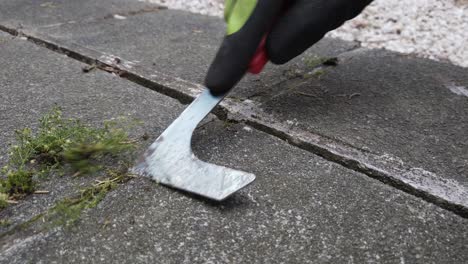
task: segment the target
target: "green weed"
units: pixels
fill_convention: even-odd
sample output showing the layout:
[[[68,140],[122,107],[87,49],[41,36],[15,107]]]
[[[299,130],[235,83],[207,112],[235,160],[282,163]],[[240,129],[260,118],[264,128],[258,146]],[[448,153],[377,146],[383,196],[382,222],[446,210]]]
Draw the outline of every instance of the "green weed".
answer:
[[[83,124],[80,120],[63,118],[61,110],[57,106],[40,118],[38,131],[34,133],[29,127],[16,131],[16,144],[11,147],[9,154],[9,163],[0,171],[3,176],[0,180],[0,208],[6,206],[1,198],[7,196],[4,200],[17,199],[34,192],[36,176],[47,175],[53,171],[58,171],[68,169],[75,175],[83,175],[105,170],[109,165],[104,161],[110,160],[113,165],[122,156],[135,148],[137,141],[131,141],[127,132],[135,123],[120,119],[104,122],[103,127],[98,128]]]
[[[19,170],[12,170],[8,171],[6,179],[1,179],[0,183],[2,187],[2,192],[9,195],[9,197],[17,198],[23,195],[32,193],[34,190],[35,184],[33,181],[33,171],[28,171],[22,168],[17,169]]]
[[[9,220],[5,219],[0,219],[0,227],[7,227],[11,225],[11,222]]]
[[[6,208],[8,205],[8,194],[4,193],[0,193],[0,209]]]
[[[116,188],[121,183],[126,181],[131,178],[125,171],[109,170],[106,175],[111,176],[103,180],[99,180],[94,184],[81,190],[79,195],[75,197],[65,199],[59,202],[53,207],[49,211],[44,217],[54,226],[58,225],[65,226],[71,226],[79,219],[83,211],[87,209],[96,207],[99,203],[106,195],[110,191]]]
[[[315,69],[311,72],[307,74],[306,78],[310,77],[311,76],[315,77],[315,78],[319,79],[325,74],[325,70],[321,68],[317,68]]]
[[[313,69],[322,65],[329,66],[337,66],[338,64],[338,58],[334,57],[321,57],[314,55],[315,56],[310,56],[305,58],[304,61],[305,65],[308,67]]]

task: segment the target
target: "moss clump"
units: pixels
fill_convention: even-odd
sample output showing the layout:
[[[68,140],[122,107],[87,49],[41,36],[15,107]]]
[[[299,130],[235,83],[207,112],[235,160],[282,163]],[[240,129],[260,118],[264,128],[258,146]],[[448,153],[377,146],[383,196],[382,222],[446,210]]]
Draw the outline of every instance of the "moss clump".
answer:
[[[334,57],[321,57],[314,55],[315,56],[310,56],[305,58],[304,61],[305,65],[310,68],[314,68],[318,67],[322,65],[329,66],[337,66],[338,64],[338,58]]]
[[[316,56],[309,56],[311,57],[306,57],[304,60],[304,64],[309,68],[315,68],[321,65],[322,65],[323,62],[327,60],[327,58],[320,57]]]
[[[29,127],[16,131],[16,144],[10,148],[8,165],[3,168],[0,174],[4,175],[0,181],[0,192],[2,196],[8,195],[7,199],[17,199],[27,194],[34,192],[35,182],[35,176],[47,175],[52,171],[63,171],[69,169],[76,175],[82,175],[97,172],[105,168],[105,159],[109,158],[113,164],[118,157],[135,148],[137,141],[130,141],[127,131],[134,124],[122,119],[111,121],[105,121],[103,126],[98,128],[83,124],[80,120],[63,118],[61,110],[57,106],[40,118],[38,131],[34,133]]]
[[[325,70],[321,68],[317,68],[315,69],[311,72],[307,74],[306,78],[312,77],[311,76],[316,78],[319,79],[325,74]]]
[[[17,170],[12,170],[8,171],[6,179],[0,181],[2,188],[2,192],[14,198],[22,197],[22,195],[29,194],[34,192],[35,183],[33,181],[33,172],[21,168]]]
[[[11,225],[11,222],[9,220],[5,219],[0,219],[0,227],[7,227]]]
[[[6,208],[8,205],[8,195],[4,193],[0,193],[0,209]]]

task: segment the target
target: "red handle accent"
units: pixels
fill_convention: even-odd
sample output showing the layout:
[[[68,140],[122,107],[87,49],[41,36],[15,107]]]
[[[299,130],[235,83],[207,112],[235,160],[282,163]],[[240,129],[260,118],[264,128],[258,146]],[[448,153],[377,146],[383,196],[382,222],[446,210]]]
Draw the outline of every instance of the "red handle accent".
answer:
[[[266,34],[262,39],[249,65],[248,72],[254,74],[258,74],[261,72],[268,61],[268,57],[265,46],[266,46]]]
[[[248,72],[254,74],[259,74],[263,69],[266,64],[269,60],[268,55],[266,51],[266,41],[268,33],[263,36],[263,37],[249,65]],[[282,7],[282,11],[281,13],[283,14],[288,10],[291,3],[291,1],[287,0],[283,0]]]

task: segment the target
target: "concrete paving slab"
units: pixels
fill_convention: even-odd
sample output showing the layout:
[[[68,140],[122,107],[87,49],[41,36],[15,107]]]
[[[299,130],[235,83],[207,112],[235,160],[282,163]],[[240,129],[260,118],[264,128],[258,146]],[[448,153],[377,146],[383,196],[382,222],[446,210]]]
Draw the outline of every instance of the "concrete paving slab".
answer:
[[[259,103],[259,107],[283,122],[293,122],[292,126],[341,141],[363,150],[379,156],[398,159],[402,163],[411,168],[419,168],[436,174],[445,179],[456,181],[468,188],[468,97],[454,91],[454,89],[468,89],[468,71],[463,68],[428,60],[415,58],[379,50],[361,50],[340,56],[341,61],[338,67],[323,68],[324,73],[318,77],[300,78],[285,82],[270,89],[270,93],[251,98]]]
[[[94,210],[88,212],[76,227],[70,230],[57,230],[21,240],[28,246],[20,247],[6,246],[3,261],[7,263],[37,262],[118,263],[290,263],[370,263],[462,263],[467,257],[468,224],[467,220],[354,172],[293,147],[269,135],[245,128],[243,124],[227,127],[217,120],[203,127],[194,138],[195,151],[204,159],[226,165],[234,165],[256,173],[259,178],[254,185],[222,204],[213,204],[186,196],[141,178],[132,181],[112,193]]]
[[[123,19],[124,17],[138,13],[157,12],[158,5],[140,1],[126,0],[107,0],[103,1],[83,0],[78,1],[56,0],[51,1],[45,0],[3,0],[0,9],[0,24],[14,28],[31,29],[39,27],[48,27],[65,23],[83,23],[92,20],[98,20],[111,18],[117,14]]]
[[[248,120],[264,130],[274,133],[331,159],[385,181],[440,205],[468,216],[468,202],[466,134],[466,89],[467,74],[465,69],[446,64],[380,51],[354,50],[355,44],[325,41],[309,52],[332,56],[343,52],[338,66],[322,68],[310,67],[307,62],[310,53],[281,68],[269,67],[261,77],[247,77],[233,92],[223,106],[241,120]],[[167,10],[159,13],[138,15],[125,20],[110,20],[77,25],[71,24],[43,29],[40,33],[61,44],[69,44],[87,56],[107,62],[116,56],[124,59],[129,63],[118,66],[145,78],[184,95],[194,96],[201,88],[193,83],[185,84],[185,80],[201,84],[206,69],[216,49],[216,43],[222,36],[222,23],[218,19]],[[173,76],[173,80],[167,80],[167,76]]]
[[[242,124],[232,124],[215,120],[199,128],[193,140],[194,152],[204,160],[253,172],[259,177],[256,183],[223,203],[215,204],[168,189],[143,178],[132,180],[108,195],[97,207],[86,212],[79,224],[70,229],[59,228],[44,230],[34,226],[27,232],[20,232],[0,237],[0,263],[52,262],[81,263],[152,263],[156,262],[171,263],[239,262],[260,263],[361,262],[460,263],[468,257],[468,220],[353,171],[292,146],[281,140]],[[66,113],[94,122],[119,115],[136,116],[144,121],[143,130],[151,131],[153,140],[183,107],[176,101],[106,73],[95,71],[85,74],[81,71],[83,64],[27,42],[15,39],[10,41],[0,50],[2,63],[0,78],[2,114],[1,123],[4,133],[0,138],[2,146],[11,139],[10,129],[34,124],[39,114],[55,104],[63,106]],[[9,209],[21,214],[24,207],[14,206]]]

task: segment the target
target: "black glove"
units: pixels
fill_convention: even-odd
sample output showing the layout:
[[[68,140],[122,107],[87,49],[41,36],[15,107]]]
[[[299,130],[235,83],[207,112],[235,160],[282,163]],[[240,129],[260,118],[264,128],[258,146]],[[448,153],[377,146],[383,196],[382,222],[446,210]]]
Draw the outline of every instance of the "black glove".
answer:
[[[239,81],[246,72],[250,62],[263,36],[268,33],[266,41],[266,49],[268,57],[274,64],[282,64],[299,55],[322,38],[329,31],[336,29],[348,20],[358,15],[372,0],[226,0],[225,17],[227,24],[227,33],[216,56],[209,69],[205,81],[206,86],[215,94],[227,92]]]

